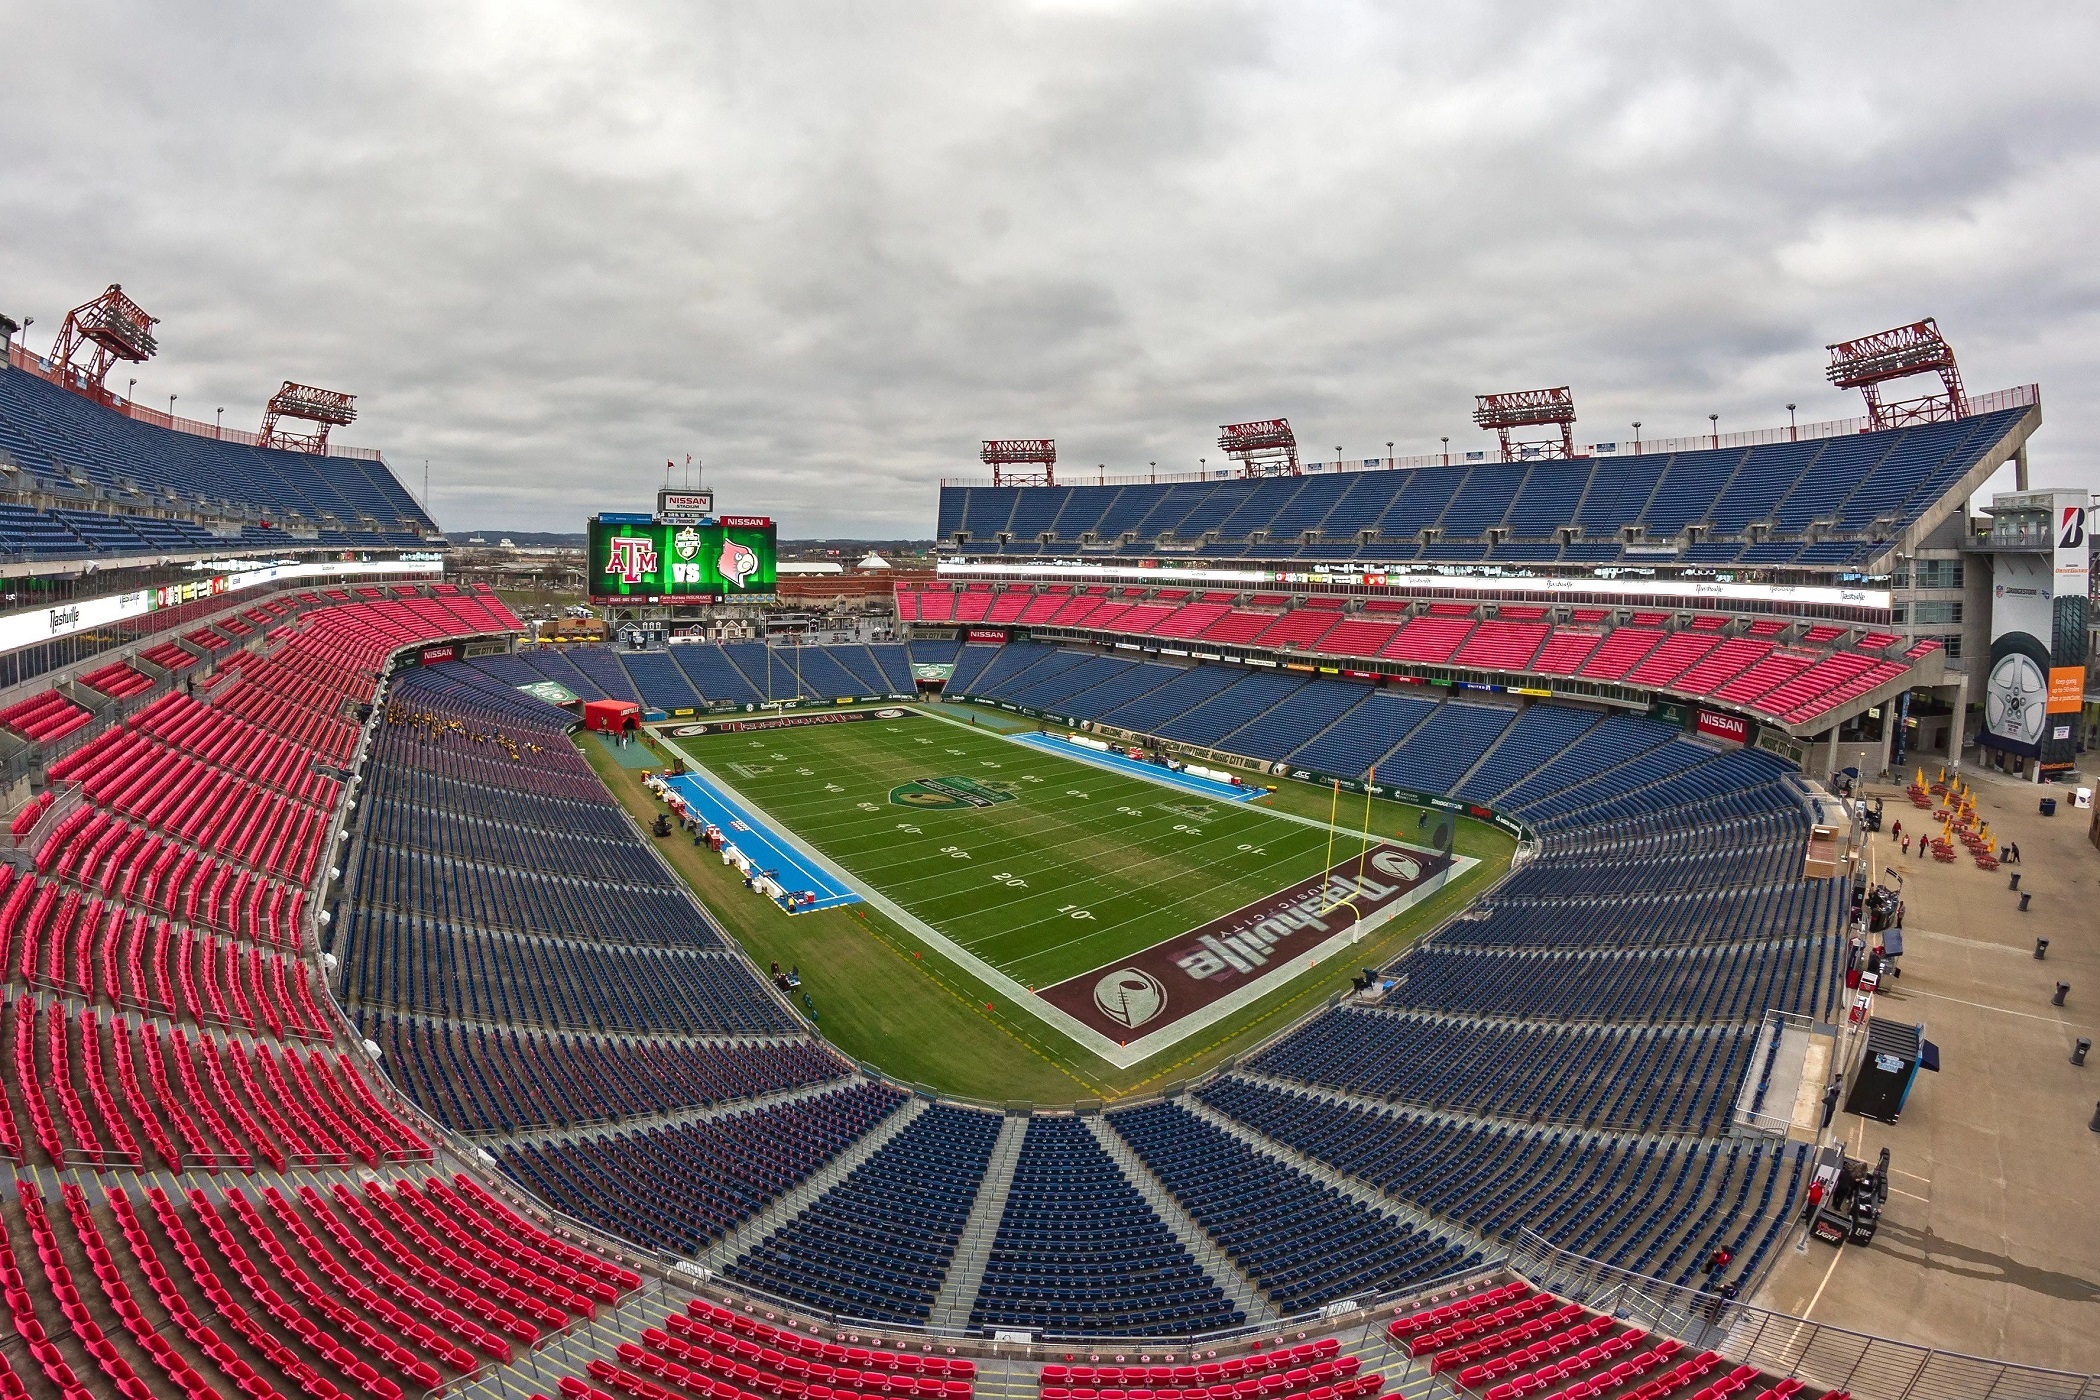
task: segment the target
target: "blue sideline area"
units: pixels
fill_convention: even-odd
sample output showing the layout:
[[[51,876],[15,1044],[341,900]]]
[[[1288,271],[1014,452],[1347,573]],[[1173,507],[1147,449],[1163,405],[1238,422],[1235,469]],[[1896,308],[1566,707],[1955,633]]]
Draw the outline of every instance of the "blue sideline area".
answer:
[[[727,840],[762,872],[768,873],[791,894],[808,891],[818,895],[814,903],[798,904],[790,913],[812,912],[861,902],[860,896],[809,859],[759,817],[700,776],[688,774],[668,780],[666,784],[703,821],[721,828]]]
[[[1130,759],[1122,754],[1101,752],[1074,743],[1056,734],[1029,733],[1006,736],[1014,741],[1059,756],[1207,797],[1244,802],[1266,795],[1266,788],[1258,785],[1240,786],[1169,769],[1161,765]]]

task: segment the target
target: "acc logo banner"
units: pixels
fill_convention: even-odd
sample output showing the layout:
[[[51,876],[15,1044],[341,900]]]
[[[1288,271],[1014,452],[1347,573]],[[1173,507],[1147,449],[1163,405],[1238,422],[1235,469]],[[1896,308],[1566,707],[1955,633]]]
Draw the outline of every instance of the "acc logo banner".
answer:
[[[746,587],[748,581],[759,569],[759,560],[755,552],[747,546],[724,537],[722,552],[717,567],[724,580],[741,589]]]

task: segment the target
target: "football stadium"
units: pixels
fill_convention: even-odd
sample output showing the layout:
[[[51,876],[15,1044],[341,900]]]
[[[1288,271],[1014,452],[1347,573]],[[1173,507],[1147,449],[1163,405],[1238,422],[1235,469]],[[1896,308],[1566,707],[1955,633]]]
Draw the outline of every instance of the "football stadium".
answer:
[[[2100,918],[2100,640],[2090,455],[2064,349],[2076,295],[1993,282],[1991,218],[1954,240],[1972,296],[1927,277],[1932,239],[1892,222],[1755,245],[1787,289],[1764,307],[1728,223],[1757,220],[1676,170],[1703,208],[1629,197],[1611,213],[1610,259],[1651,264],[1655,294],[1614,320],[1560,229],[1597,226],[1534,128],[1522,160],[1465,176],[1537,201],[1389,218],[1371,180],[1443,188],[1374,138],[1383,99],[1322,74],[1277,88],[1322,119],[1298,128],[1257,83],[1179,106],[1176,67],[1210,70],[1240,21],[1115,5],[974,11],[1072,66],[1051,83],[963,61],[963,8],[926,31],[852,7],[825,37],[718,14],[731,63],[660,14],[555,22],[556,4],[409,44],[386,21],[247,16],[304,38],[258,82],[244,32],[137,63],[122,25],[60,60],[45,28],[14,115],[24,140],[0,344],[0,1400],[2100,1400]],[[1494,100],[1415,108],[1404,144],[1523,126],[1540,74],[1498,33]],[[1106,202],[1086,171],[1185,123],[1201,163],[1141,166]],[[1306,12],[1228,61],[1258,75],[1324,26]],[[1791,225],[1816,226],[1757,158],[1720,163]],[[136,100],[196,145],[131,157]],[[1148,218],[1220,187],[1235,220],[1177,215],[1161,253]],[[1013,112],[1040,108],[1086,162],[1013,138]],[[235,121],[160,85],[171,69],[210,73]],[[888,156],[947,144],[968,193]],[[2022,247],[2043,263],[2048,211],[2021,203]],[[1599,143],[1583,171],[1673,159]],[[1939,154],[1996,148],[1970,112]],[[1884,259],[1864,273],[1829,250],[1864,237]],[[722,117],[761,93],[764,139]],[[1482,296],[1472,256],[1529,300]],[[980,109],[912,106],[951,84]]]
[[[10,569],[69,593],[21,622],[0,721],[12,812],[0,889],[8,996],[6,1272],[15,1394],[526,1394],[670,1400],[876,1396],[1239,1397],[2093,1394],[2087,1375],[1812,1322],[1775,1304],[1787,1264],[1811,1248],[1864,1250],[1903,1213],[1918,1156],[1868,1151],[1864,1122],[1892,1123],[1940,1052],[1899,983],[1906,881],[1874,844],[1908,814],[1930,873],[2001,862],[1963,748],[1998,787],[2073,795],[2086,645],[2084,500],[2024,482],[2038,389],[1966,395],[1930,322],[1834,347],[1830,379],[1867,386],[1868,417],[1678,441],[1576,445],[1568,391],[1478,400],[1497,448],[1409,461],[1301,462],[1285,420],[1222,428],[1230,468],[1174,481],[1059,475],[1053,441],[985,443],[991,475],[928,499],[938,566],[891,589],[892,639],[827,645],[703,640],[681,625],[730,591],[772,588],[775,524],[667,490],[656,511],[593,520],[593,591],[614,615],[662,621],[660,645],[539,644],[500,597],[447,579],[445,537],[379,457],[327,441],[355,416],[350,397],[288,383],[258,435],[167,417],[109,393],[107,364],[152,353],[146,316],[116,287],[75,311],[49,356],[12,344],[0,387]],[[1958,632],[1919,628],[1938,560],[1995,583]],[[1942,390],[1892,407],[1872,391],[1937,356]],[[2009,463],[2024,478],[1979,515],[1968,498]],[[2050,573],[2053,606],[2004,587]]]

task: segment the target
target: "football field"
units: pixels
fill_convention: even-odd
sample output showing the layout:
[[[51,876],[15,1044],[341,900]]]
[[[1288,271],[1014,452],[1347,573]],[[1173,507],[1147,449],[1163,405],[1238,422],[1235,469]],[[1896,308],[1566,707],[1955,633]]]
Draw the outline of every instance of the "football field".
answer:
[[[850,722],[697,734],[668,730],[707,776],[763,819],[821,855],[872,901],[901,910],[959,963],[1041,1006],[1036,1013],[1115,1060],[1140,1040],[1177,1039],[1346,946],[1347,939],[1428,895],[1444,873],[1473,863],[1408,849],[1392,834],[1347,827],[1363,810],[1343,799],[1340,828],[1225,797],[1195,794],[1040,748],[952,719],[888,709]]]

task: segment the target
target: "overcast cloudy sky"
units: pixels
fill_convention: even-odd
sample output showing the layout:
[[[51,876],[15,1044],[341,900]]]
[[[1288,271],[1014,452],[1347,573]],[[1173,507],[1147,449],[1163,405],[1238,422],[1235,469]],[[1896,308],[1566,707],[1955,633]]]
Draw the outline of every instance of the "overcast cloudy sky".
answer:
[[[0,5],[9,111],[0,131],[0,311],[32,317],[39,351],[68,308],[117,280],[163,322],[138,395],[249,428],[283,377],[357,392],[362,418],[342,439],[382,447],[449,528],[576,529],[592,510],[645,507],[666,458],[701,457],[725,507],[775,514],[786,534],[930,535],[938,477],[974,473],[980,437],[1054,435],[1065,463],[1192,468],[1225,420],[1287,414],[1314,458],[1474,445],[1472,393],[1571,382],[1585,440],[1700,432],[1715,411],[1724,430],[1858,412],[1822,379],[1825,342],[1935,314],[1976,390],[2040,381],[2047,424],[2032,447],[2037,483],[2100,487],[2092,381],[2099,364],[2100,16],[2076,5],[1299,4],[678,3],[28,4]]]

